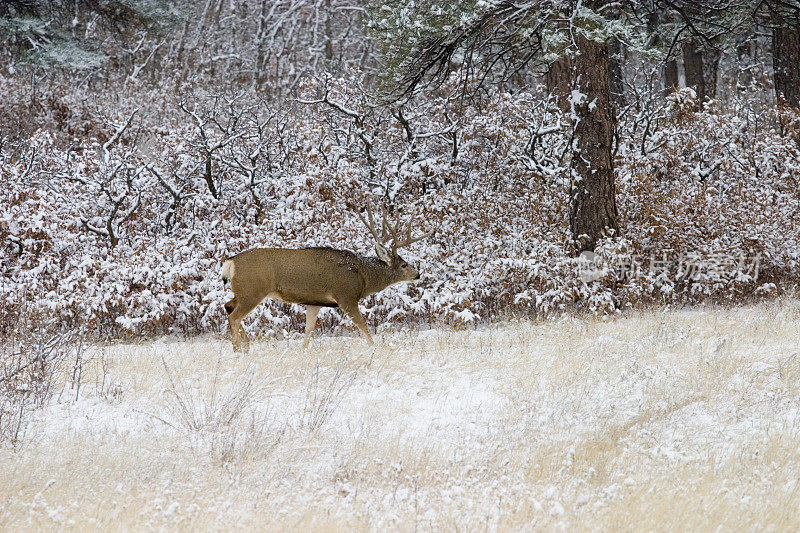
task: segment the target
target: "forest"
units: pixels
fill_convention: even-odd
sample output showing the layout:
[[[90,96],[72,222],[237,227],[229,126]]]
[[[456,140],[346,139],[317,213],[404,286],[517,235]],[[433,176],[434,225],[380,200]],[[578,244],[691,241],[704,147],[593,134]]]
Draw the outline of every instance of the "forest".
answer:
[[[573,310],[611,315],[636,306],[707,301],[735,303],[791,291],[797,282],[799,239],[798,140],[800,81],[797,2],[775,1],[568,1],[364,2],[353,0],[200,1],[14,0],[0,5],[0,174],[4,183],[0,192],[0,332],[2,336],[52,320],[100,339],[224,329],[223,288],[218,274],[222,260],[252,246],[330,246],[369,253],[373,245],[355,213],[369,204],[436,230],[433,237],[413,247],[410,258],[421,266],[422,280],[405,291],[378,294],[368,307],[368,317],[391,321],[460,324],[506,315],[547,316]],[[252,325],[275,333],[298,324],[296,313],[264,305]]]

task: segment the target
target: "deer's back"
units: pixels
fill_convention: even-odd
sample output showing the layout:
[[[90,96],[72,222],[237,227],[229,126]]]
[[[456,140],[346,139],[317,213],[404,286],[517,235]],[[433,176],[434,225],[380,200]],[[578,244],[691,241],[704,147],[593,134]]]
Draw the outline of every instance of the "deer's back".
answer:
[[[336,299],[344,298],[359,299],[364,288],[364,279],[361,259],[353,252],[328,248],[308,248],[296,249],[274,248],[255,248],[230,258],[234,264],[234,273],[231,280],[231,285],[235,294],[254,294],[260,299],[268,297],[292,303],[327,306],[336,306]]]

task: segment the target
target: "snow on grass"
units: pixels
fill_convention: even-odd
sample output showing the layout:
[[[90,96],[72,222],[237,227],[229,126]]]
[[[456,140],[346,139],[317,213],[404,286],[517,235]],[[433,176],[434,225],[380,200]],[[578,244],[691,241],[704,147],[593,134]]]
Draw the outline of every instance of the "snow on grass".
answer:
[[[300,351],[300,339],[256,342],[249,356],[234,354],[227,339],[211,337],[182,342],[172,340],[94,347],[87,357],[80,391],[65,385],[49,406],[36,412],[21,447],[0,449],[0,529],[105,528],[235,529],[256,527],[302,529],[634,529],[638,530],[713,529],[798,529],[800,518],[800,302],[792,300],[747,308],[642,312],[609,321],[569,317],[541,323],[512,321],[473,329],[385,332],[372,350],[358,337],[338,337],[317,333],[308,352]]]

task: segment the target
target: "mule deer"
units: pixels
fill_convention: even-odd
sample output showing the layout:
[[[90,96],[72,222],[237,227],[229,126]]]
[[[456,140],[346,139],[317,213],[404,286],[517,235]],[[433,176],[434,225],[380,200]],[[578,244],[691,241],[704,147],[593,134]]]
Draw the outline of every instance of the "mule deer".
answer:
[[[372,211],[367,208],[367,219],[361,213],[357,214],[374,238],[377,257],[361,256],[347,250],[319,247],[296,249],[274,248],[258,248],[249,250],[223,261],[222,277],[225,282],[229,281],[235,297],[224,305],[228,316],[234,350],[248,352],[249,340],[240,322],[265,298],[306,305],[306,324],[303,348],[307,347],[321,307],[340,307],[363,333],[368,343],[373,344],[366,322],[358,307],[359,300],[382,290],[391,284],[419,279],[418,270],[400,257],[396,251],[431,235],[433,231],[413,237],[411,221],[403,231],[397,219],[394,225],[389,224],[384,212],[381,235],[376,229]],[[390,238],[392,247],[386,249]]]

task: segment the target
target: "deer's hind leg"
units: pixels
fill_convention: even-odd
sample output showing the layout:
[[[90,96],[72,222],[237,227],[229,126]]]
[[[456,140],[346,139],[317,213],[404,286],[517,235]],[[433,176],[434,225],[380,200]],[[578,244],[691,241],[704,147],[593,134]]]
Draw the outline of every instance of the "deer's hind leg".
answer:
[[[224,309],[228,315],[229,327],[234,351],[241,351],[241,345],[242,339],[243,337],[247,343],[247,337],[241,324],[241,319],[235,320],[233,313],[238,308],[238,299],[235,297],[224,305]]]
[[[260,300],[242,299],[235,297],[224,305],[225,309],[228,314],[229,323],[234,351],[241,351],[246,354],[249,350],[249,340],[241,322],[260,302]]]

